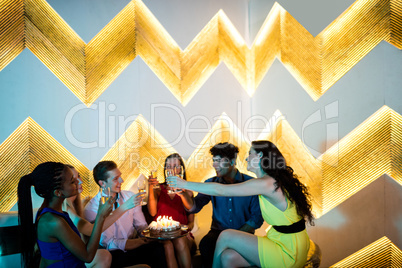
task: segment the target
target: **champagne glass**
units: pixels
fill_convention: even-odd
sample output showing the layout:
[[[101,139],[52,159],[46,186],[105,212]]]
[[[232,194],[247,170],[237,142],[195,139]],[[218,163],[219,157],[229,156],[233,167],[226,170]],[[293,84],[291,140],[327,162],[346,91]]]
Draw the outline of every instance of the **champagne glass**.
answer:
[[[148,202],[144,201],[146,192],[146,180],[140,179],[137,183],[139,193],[144,193],[144,198],[142,200],[141,205],[146,205],[147,203]]]
[[[174,176],[173,170],[171,169],[167,169],[166,172],[166,178],[173,176]],[[176,192],[169,186],[168,190],[167,191],[168,194],[171,194]]]
[[[104,204],[106,203],[110,196],[110,189],[109,187],[105,187],[101,186],[99,189],[101,198],[101,203]]]
[[[176,175],[178,177],[181,179],[183,179],[184,174],[184,170],[182,166],[179,166],[178,169],[178,171]],[[176,190],[175,188],[176,192],[179,192],[183,190],[181,189],[176,188]]]
[[[150,178],[154,178],[157,179],[156,174],[157,170],[156,169],[152,169],[154,170],[151,170]],[[153,189],[160,189],[160,187],[159,183],[155,185],[153,185]]]
[[[176,177],[182,178],[183,174],[183,169],[180,165],[179,167],[175,167],[171,169],[167,170],[167,177],[174,176],[178,176]],[[176,193],[180,191],[180,190],[176,188],[174,189],[170,189],[169,188],[168,193],[174,194],[172,193]]]

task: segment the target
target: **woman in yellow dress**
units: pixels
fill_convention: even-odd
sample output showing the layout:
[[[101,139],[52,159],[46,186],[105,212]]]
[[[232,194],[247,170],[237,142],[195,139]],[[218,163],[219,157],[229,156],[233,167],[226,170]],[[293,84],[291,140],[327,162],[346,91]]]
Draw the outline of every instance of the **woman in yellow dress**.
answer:
[[[258,177],[242,183],[227,185],[212,183],[198,183],[185,181],[175,177],[167,178],[171,187],[182,188],[216,196],[240,196],[259,195],[260,206],[264,220],[272,226],[265,237],[260,237],[247,233],[234,230],[226,230],[219,236],[214,255],[213,267],[245,267],[249,266],[270,267],[303,267],[306,261],[309,248],[309,238],[305,229],[305,220],[312,224],[313,218],[307,188],[299,181],[292,168],[286,165],[285,159],[276,146],[268,141],[253,141],[247,158],[248,170],[254,173]]]

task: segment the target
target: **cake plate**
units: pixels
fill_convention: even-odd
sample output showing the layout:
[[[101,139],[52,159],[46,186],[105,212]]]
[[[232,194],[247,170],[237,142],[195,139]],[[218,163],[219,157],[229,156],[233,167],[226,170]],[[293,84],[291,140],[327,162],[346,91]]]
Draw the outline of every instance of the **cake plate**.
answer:
[[[149,228],[146,229],[141,232],[142,236],[148,238],[159,240],[171,240],[179,238],[187,235],[189,231],[188,232],[188,227],[185,225],[183,225],[182,224],[180,232],[181,231],[178,235],[167,237],[163,237],[159,235],[151,235]]]

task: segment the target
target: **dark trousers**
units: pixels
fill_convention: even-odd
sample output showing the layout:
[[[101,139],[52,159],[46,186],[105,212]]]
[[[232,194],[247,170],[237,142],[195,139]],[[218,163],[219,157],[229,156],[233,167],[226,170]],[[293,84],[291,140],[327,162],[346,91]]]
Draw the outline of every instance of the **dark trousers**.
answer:
[[[222,230],[217,230],[211,229],[208,233],[208,234],[203,237],[200,242],[199,247],[204,268],[208,268],[212,267],[213,260],[215,248],[216,246],[216,242]]]
[[[109,252],[112,254],[112,261],[111,268],[118,268],[125,267],[137,264],[147,264],[153,267],[167,267],[165,257],[165,253],[163,245],[157,241],[151,243],[143,245],[135,249],[126,252],[119,250],[114,250]]]

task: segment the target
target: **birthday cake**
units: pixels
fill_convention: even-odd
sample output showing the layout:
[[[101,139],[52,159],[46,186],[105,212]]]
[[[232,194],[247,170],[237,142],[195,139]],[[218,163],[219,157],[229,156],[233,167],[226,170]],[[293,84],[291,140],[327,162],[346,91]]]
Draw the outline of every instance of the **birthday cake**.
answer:
[[[158,236],[164,238],[173,238],[179,236],[181,233],[181,226],[179,222],[177,221],[172,220],[172,217],[167,218],[169,217],[163,216],[164,217],[159,216],[156,221],[152,221],[149,226],[150,235],[153,236]]]

